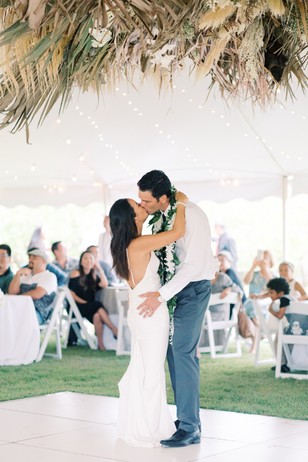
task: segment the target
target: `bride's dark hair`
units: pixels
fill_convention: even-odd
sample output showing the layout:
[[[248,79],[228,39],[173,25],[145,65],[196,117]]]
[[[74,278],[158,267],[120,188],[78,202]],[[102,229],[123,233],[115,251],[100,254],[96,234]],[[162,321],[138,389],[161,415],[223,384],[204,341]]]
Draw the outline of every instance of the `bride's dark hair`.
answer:
[[[109,213],[112,238],[110,247],[113,260],[114,267],[118,276],[127,280],[129,279],[129,270],[126,250],[133,239],[137,237],[138,233],[135,221],[135,213],[127,199],[119,199],[112,206]]]

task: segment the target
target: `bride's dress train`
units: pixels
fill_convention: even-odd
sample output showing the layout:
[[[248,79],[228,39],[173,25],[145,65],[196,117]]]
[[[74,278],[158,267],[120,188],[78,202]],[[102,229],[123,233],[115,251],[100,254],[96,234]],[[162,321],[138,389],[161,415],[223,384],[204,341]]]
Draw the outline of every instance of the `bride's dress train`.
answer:
[[[119,383],[120,396],[118,425],[119,435],[127,444],[135,446],[150,447],[158,446],[161,439],[169,438],[175,432],[175,427],[167,405],[166,396],[164,364],[168,345],[169,321],[169,316],[166,303],[162,303],[152,317],[143,318],[139,313],[137,307],[142,301],[139,295],[146,292],[159,290],[160,282],[157,272],[159,263],[158,259],[152,251],[150,260],[144,277],[133,289],[129,289],[129,299],[128,322],[131,333],[131,359],[127,370]]]

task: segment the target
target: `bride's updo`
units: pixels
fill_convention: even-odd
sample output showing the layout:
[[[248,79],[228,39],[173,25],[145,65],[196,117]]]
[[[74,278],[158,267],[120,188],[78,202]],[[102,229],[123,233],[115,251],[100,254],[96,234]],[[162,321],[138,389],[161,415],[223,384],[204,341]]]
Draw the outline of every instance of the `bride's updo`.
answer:
[[[109,212],[111,233],[112,235],[111,246],[110,246],[113,259],[113,265],[119,277],[128,280],[129,278],[129,271],[126,250],[133,239],[138,236],[137,227],[135,221],[135,213],[127,199],[119,199],[114,203]]]

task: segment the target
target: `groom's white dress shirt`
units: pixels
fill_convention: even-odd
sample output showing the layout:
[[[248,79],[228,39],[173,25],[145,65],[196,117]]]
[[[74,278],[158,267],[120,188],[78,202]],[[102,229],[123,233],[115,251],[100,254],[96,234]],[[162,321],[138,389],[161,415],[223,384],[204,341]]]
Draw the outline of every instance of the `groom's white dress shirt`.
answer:
[[[204,279],[209,280],[213,279],[218,268],[218,264],[212,253],[210,229],[206,214],[194,203],[188,202],[186,206],[185,216],[186,220],[186,227],[185,236],[176,242],[176,253],[180,261],[179,265],[176,269],[176,273],[172,279],[159,290],[160,293],[164,300],[169,300],[191,282],[196,282]]]

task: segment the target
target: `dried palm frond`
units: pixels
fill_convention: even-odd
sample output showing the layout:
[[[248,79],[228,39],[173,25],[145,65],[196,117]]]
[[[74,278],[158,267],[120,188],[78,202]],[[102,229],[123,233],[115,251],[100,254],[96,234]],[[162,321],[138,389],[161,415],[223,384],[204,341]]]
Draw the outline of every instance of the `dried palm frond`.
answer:
[[[222,25],[226,20],[228,18],[236,11],[236,7],[231,5],[222,8],[218,8],[214,10],[210,11],[208,11],[201,16],[199,23],[199,29],[210,28],[216,28]]]
[[[273,14],[273,15],[280,16],[284,14],[285,12],[285,7],[282,0],[266,0],[268,1],[268,5],[270,10]]]
[[[308,13],[307,2],[302,0],[90,0],[83,2],[77,0],[0,0],[0,112],[3,116],[1,127],[13,124],[13,132],[28,125],[37,114],[41,123],[60,97],[62,110],[69,103],[73,89],[77,86],[84,92],[93,87],[97,93],[110,90],[121,77],[134,85],[135,76],[143,75],[141,79],[153,76],[161,88],[167,82],[172,83],[175,74],[185,67],[188,59],[200,79],[209,73],[213,85],[218,85],[223,98],[233,97],[238,99],[249,98],[261,106],[275,99],[277,89],[285,88],[287,95],[291,94],[291,79],[297,79],[304,92],[307,87],[307,73]]]

